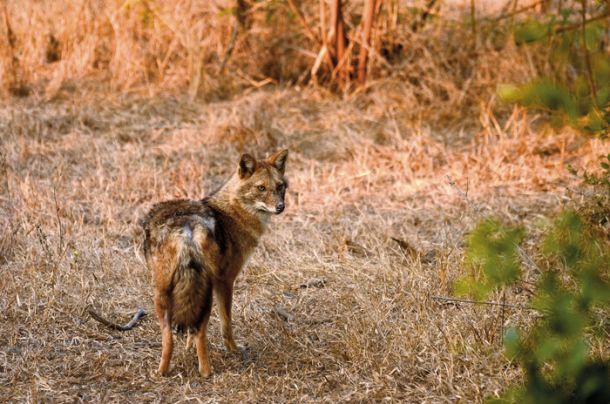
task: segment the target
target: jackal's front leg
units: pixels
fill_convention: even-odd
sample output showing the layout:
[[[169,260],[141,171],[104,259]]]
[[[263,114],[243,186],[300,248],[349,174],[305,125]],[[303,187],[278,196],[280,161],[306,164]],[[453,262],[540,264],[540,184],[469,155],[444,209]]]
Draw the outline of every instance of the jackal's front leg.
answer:
[[[221,319],[224,343],[227,349],[232,352],[240,352],[234,340],[232,331],[231,316],[231,312],[233,288],[233,283],[221,283],[215,286],[215,292],[218,303],[220,317]]]

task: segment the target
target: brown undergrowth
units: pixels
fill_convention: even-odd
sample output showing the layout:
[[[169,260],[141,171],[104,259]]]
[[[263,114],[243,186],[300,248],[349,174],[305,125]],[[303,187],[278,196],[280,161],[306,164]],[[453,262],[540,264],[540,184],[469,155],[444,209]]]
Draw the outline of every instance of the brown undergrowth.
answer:
[[[442,132],[404,118],[408,104],[394,103],[391,109],[384,100],[399,96],[383,86],[340,100],[314,89],[259,91],[225,102],[202,104],[175,97],[71,102],[20,102],[1,109],[2,171],[0,254],[0,384],[3,398],[12,401],[123,401],[130,398],[145,401],[374,401],[386,398],[414,401],[479,401],[520,377],[518,369],[502,356],[499,308],[437,302],[431,296],[451,294],[451,282],[461,271],[463,236],[479,218],[491,213],[511,222],[523,222],[535,232],[539,222],[578,192],[581,180],[565,171],[566,163],[578,168],[595,168],[599,154],[610,151],[606,142],[580,137],[567,130],[552,135],[534,117],[517,108],[500,120],[490,106],[480,114],[475,133]],[[205,381],[197,375],[195,351],[185,352],[183,342],[177,345],[173,370],[167,379],[155,374],[161,339],[155,317],[149,314],[137,328],[126,332],[114,331],[91,319],[87,307],[124,322],[141,306],[152,313],[152,286],[140,253],[141,234],[136,220],[156,201],[176,197],[199,197],[216,186],[233,171],[240,151],[250,151],[261,156],[282,146],[291,149],[287,172],[290,182],[286,212],[273,220],[270,230],[237,283],[234,323],[237,341],[247,347],[244,359],[232,356],[223,349],[215,314],[210,325],[211,356],[216,375]],[[518,309],[506,309],[506,323],[526,323],[532,314]],[[509,302],[526,303],[527,287],[511,292]],[[537,276],[533,266],[527,276]]]
[[[81,0],[70,2],[22,0],[6,0],[0,8],[0,91],[20,97],[35,94],[50,100],[71,98],[75,94],[126,92],[148,96],[170,92],[182,92],[208,100],[226,100],[245,91],[272,85],[305,85],[316,83],[337,91],[337,79],[329,56],[322,51],[329,40],[330,2],[221,0],[212,2],[152,0],[107,1]],[[411,104],[411,108],[402,112],[414,118],[460,122],[464,115],[476,114],[499,83],[522,83],[550,69],[544,49],[531,50],[515,47],[511,32],[514,18],[540,18],[536,8],[527,8],[529,14],[508,18],[513,10],[510,1],[500,8],[495,1],[477,1],[475,30],[471,26],[467,0],[448,0],[443,2],[413,1],[406,5],[394,0],[380,3],[373,30],[368,67],[369,83],[382,79],[390,88],[401,85],[400,102]],[[355,77],[355,56],[360,42],[363,1],[346,1],[344,10],[351,61],[346,62]],[[521,7],[537,1],[522,0]],[[354,84],[347,84],[346,91],[355,90]],[[239,3],[245,8],[240,12],[235,9]]]

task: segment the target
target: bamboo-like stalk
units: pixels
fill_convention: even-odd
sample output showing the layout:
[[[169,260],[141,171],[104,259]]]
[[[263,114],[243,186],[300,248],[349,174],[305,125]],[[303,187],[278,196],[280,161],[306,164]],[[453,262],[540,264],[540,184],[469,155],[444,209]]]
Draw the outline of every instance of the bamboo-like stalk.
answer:
[[[364,84],[366,80],[367,60],[368,47],[369,47],[372,28],[375,15],[375,0],[367,0],[365,4],[362,35],[362,41],[360,45],[358,68],[358,74],[357,78],[360,85]]]
[[[475,0],[471,0],[470,3],[470,12],[471,24],[473,40],[473,48],[475,48],[476,50],[477,44],[477,28],[476,13]]]
[[[331,19],[331,25],[333,30],[332,43],[334,50],[339,87],[345,88],[348,78],[349,65],[348,67],[344,61],[347,44],[345,30],[345,25],[343,20],[342,7],[342,0],[333,0]]]
[[[3,2],[3,17],[4,29],[6,37],[5,44],[1,45],[8,50],[7,60],[8,59],[7,65],[5,68],[5,76],[3,85],[12,90],[17,85],[19,80],[17,72],[18,68],[15,47],[15,36],[11,27],[9,20],[8,12],[6,3]]]

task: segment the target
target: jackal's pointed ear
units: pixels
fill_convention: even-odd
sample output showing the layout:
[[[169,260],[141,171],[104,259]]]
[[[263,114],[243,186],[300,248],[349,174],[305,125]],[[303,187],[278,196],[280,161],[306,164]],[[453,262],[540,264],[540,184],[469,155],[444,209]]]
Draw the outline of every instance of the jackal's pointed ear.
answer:
[[[267,161],[279,171],[284,175],[286,161],[287,161],[288,154],[288,150],[284,149],[277,152],[271,156],[269,157]]]
[[[248,153],[242,155],[240,159],[238,171],[239,177],[243,179],[251,176],[254,172],[256,168],[256,159]]]

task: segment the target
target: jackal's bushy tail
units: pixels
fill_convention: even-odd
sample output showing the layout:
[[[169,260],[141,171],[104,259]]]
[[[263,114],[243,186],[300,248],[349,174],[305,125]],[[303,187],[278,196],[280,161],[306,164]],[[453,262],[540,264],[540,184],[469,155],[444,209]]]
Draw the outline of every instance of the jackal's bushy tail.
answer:
[[[173,300],[172,322],[175,326],[189,328],[198,327],[211,305],[212,291],[212,284],[209,269],[209,265],[202,254],[196,233],[198,229],[192,227],[187,224],[177,236],[177,257],[176,268],[173,278],[172,300]]]

